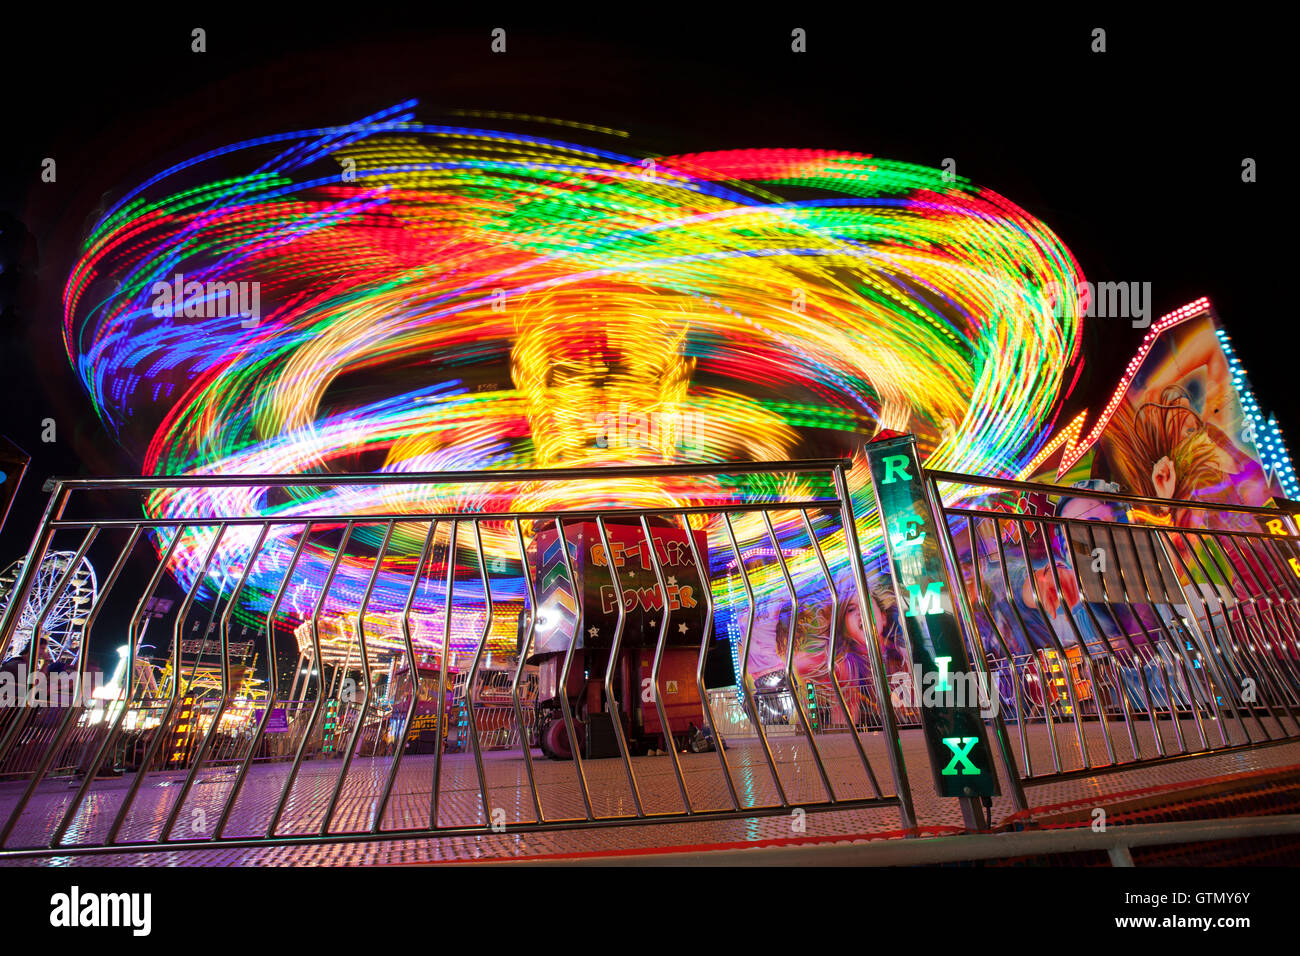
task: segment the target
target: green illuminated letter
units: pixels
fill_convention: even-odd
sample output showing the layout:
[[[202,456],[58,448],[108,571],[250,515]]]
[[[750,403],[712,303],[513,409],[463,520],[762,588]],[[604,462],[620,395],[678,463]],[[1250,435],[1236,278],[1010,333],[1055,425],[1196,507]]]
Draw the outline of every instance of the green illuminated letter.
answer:
[[[948,666],[952,659],[952,656],[934,657],[935,662],[938,666],[938,680],[936,688],[937,690],[946,692],[949,688],[948,681]]]
[[[961,775],[978,775],[982,772],[969,761],[968,756],[978,739],[977,737],[949,737],[942,738],[942,742],[952,751],[953,757],[945,768],[941,770],[941,775],[958,775],[956,766],[959,760],[962,764]]]
[[[908,456],[888,456],[883,459],[885,474],[881,484],[892,484],[897,476],[910,481],[910,476],[905,470],[909,461]]]
[[[908,584],[909,600],[909,607],[906,613],[906,617],[916,617],[920,614],[930,615],[944,613],[941,604],[941,590],[944,582],[932,581],[926,585],[924,595],[918,585]]]

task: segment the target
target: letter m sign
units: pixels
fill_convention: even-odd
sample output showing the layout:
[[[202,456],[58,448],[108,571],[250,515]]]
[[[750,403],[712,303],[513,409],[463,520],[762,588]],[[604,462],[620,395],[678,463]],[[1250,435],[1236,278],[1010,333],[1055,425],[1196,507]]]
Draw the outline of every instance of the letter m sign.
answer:
[[[924,593],[919,585],[909,584],[907,588],[909,595],[909,607],[905,614],[909,617],[916,617],[920,615],[930,615],[943,613],[941,602],[941,591],[944,583],[940,581],[933,581],[926,584]]]

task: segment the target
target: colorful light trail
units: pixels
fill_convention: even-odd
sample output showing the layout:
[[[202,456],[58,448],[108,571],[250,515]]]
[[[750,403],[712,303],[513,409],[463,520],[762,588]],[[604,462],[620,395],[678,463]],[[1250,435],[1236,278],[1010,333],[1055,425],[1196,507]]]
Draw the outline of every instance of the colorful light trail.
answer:
[[[915,432],[931,466],[979,474],[1013,476],[1030,460],[1079,350],[1081,315],[1077,300],[1052,303],[1047,289],[1076,289],[1082,277],[1070,252],[1045,225],[1001,196],[935,169],[835,150],[753,149],[648,157],[521,132],[421,123],[410,101],[354,124],[247,140],[173,166],[128,193],[95,224],[65,288],[66,349],[103,419],[128,446],[139,442],[145,474],[397,472],[783,459],[850,452],[880,427]],[[666,505],[732,501],[757,490],[737,483],[605,481],[589,485],[353,486],[276,496],[261,488],[156,491],[145,505],[150,517],[408,513],[459,508],[524,510],[577,504]],[[414,523],[399,525],[371,606],[400,608],[424,534]],[[296,528],[273,531],[249,579],[249,591],[263,606],[284,571]],[[236,580],[255,534],[231,528],[213,554],[208,583]],[[199,574],[214,532],[194,529],[176,550],[173,569],[184,585]],[[348,559],[338,571],[337,596],[354,601],[367,584],[368,562]],[[511,531],[488,524],[483,535],[489,555],[517,555]],[[330,560],[330,547],[312,544],[301,564],[319,581]],[[184,301],[159,309],[160,289],[194,282]],[[236,315],[238,301],[259,303],[257,315]],[[382,532],[362,526],[355,535],[373,545]]]

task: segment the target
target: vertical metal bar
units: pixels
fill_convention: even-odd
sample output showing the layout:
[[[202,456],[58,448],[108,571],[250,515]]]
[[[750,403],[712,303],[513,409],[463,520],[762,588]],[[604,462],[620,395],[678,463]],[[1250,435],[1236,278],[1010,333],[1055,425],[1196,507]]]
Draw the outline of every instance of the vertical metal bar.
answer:
[[[297,700],[297,690],[300,676],[311,671],[308,665],[308,658],[305,650],[301,650],[293,673],[289,695],[287,699],[291,701]]]
[[[1209,745],[1204,730],[1199,709],[1190,689],[1189,671],[1193,669],[1186,655],[1185,641],[1173,634],[1157,606],[1164,603],[1169,609],[1169,617],[1177,617],[1173,603],[1169,601],[1158,602],[1147,575],[1144,563],[1138,555],[1135,535],[1131,527],[1125,530],[1135,554],[1135,561],[1142,588],[1149,600],[1159,628],[1164,634],[1169,644],[1175,648],[1178,655],[1168,668],[1171,672],[1176,671],[1175,664],[1182,663],[1183,667],[1178,671],[1182,687],[1187,693],[1192,705],[1194,723],[1203,749],[1208,749]],[[1173,693],[1172,681],[1170,687],[1170,711],[1176,727],[1182,725]],[[1159,556],[1149,532],[1144,530],[1151,551],[1159,572]],[[1157,574],[1156,581],[1164,597],[1170,597],[1162,575]]]
[[[513,522],[520,554],[521,570],[528,597],[528,627],[519,654],[511,689],[511,695],[520,737],[520,744],[538,824],[546,821],[541,805],[531,757],[531,748],[519,698],[519,686],[525,664],[534,640],[537,617],[536,596],[529,569],[527,552],[523,538],[521,522],[517,517]]]
[[[49,527],[51,522],[62,518],[70,492],[61,482],[55,482],[37,530],[14,585],[9,602],[0,612],[0,653],[6,650],[21,618],[21,612],[28,602],[32,585],[56,532]],[[0,761],[7,752],[7,747],[0,742]]]
[[[278,698],[278,659],[274,633],[274,622],[303,550],[315,526],[313,522],[306,522],[286,569],[285,575],[268,610],[265,622],[265,631],[267,638],[270,688],[266,701],[266,706],[260,719],[248,752],[241,764],[214,831],[214,840],[219,840],[228,822],[234,806],[265,733],[268,722]],[[302,669],[305,654],[300,653],[292,684],[290,700],[297,684],[298,671]]]
[[[981,566],[982,557],[980,552],[976,530],[977,519],[973,516],[967,516],[967,523],[972,559],[972,567],[976,591],[993,633],[1002,649],[1006,663],[1017,711],[1017,720],[1025,778],[1034,777],[1031,754],[1028,744],[1028,733],[1022,684],[1016,669],[1015,657],[999,627],[995,616],[984,597],[984,587]],[[1002,757],[1009,781],[1014,780],[1013,787],[1020,783],[1021,775],[1009,750],[1004,750]],[[936,489],[934,497],[938,503],[943,503]],[[1005,721],[1000,732],[1005,735]],[[1001,699],[1001,691],[998,687],[996,691]],[[1023,785],[1019,790],[1023,797]]]
[[[1300,677],[1296,672],[1297,660],[1300,656],[1300,618],[1297,611],[1296,577],[1288,574],[1289,568],[1278,560],[1275,541],[1259,539],[1253,547],[1258,549],[1268,557],[1268,565],[1262,559],[1259,564],[1266,568],[1271,565],[1274,573],[1270,576],[1271,590],[1276,592],[1276,603],[1278,617],[1287,622],[1286,628],[1291,638],[1291,655],[1288,659],[1287,671],[1294,684]]]
[[[1258,608],[1253,618],[1246,610],[1254,604],[1254,597],[1249,592],[1249,587],[1242,569],[1233,561],[1231,553],[1222,541],[1223,535],[1211,533],[1209,536],[1222,554],[1227,566],[1226,580],[1228,589],[1232,592],[1241,633],[1239,652],[1234,645],[1234,652],[1250,664],[1247,674],[1260,690],[1275,691],[1268,662],[1262,659],[1261,649],[1266,636],[1260,626]],[[1282,730],[1282,720],[1265,695],[1262,701]],[[1234,576],[1246,593],[1244,598],[1233,584]],[[1270,740],[1274,736],[1266,730]]]
[[[806,510],[801,513],[806,532],[828,587],[830,599],[830,621],[828,649],[829,672],[833,688],[848,723],[848,728],[865,773],[877,798],[882,797],[882,792],[858,735],[856,716],[849,713],[846,700],[835,670],[837,632],[836,624],[839,620],[839,603],[836,585]],[[888,699],[882,701],[882,706],[890,706]],[[860,609],[860,613],[871,613],[869,609]]]
[[[344,683],[348,680],[348,676],[350,672],[353,648],[351,640],[349,641],[341,664],[335,664],[332,671],[331,681],[327,700],[341,695]]]
[[[371,828],[371,833],[379,833],[405,750],[412,718],[420,701],[420,681],[416,654],[410,631],[410,617],[415,595],[429,559],[439,522],[433,519],[430,524],[419,558],[413,570],[412,580],[400,620],[400,629],[406,649],[411,687],[410,700],[400,734],[396,742],[394,755],[380,800],[377,805]],[[439,737],[441,730],[439,726],[435,731],[435,738]]]
[[[99,529],[97,525],[88,530],[77,552],[57,580],[50,597],[43,606],[34,622],[26,651],[27,663],[27,678],[38,672],[40,659],[44,656],[42,632],[46,621],[98,533]],[[0,767],[4,764],[11,748],[30,719],[33,708],[27,698],[25,683],[19,695],[24,705],[10,725],[8,731],[0,742]],[[16,583],[8,609],[13,609],[18,603],[19,589]],[[21,621],[20,614],[13,622],[14,632]],[[33,582],[28,581],[28,593]],[[7,647],[7,640],[0,647]],[[23,605],[28,597],[22,597]]]
[[[194,599],[206,576],[209,567],[228,525],[225,521],[219,523],[203,563],[197,573],[175,618],[173,626],[173,675],[167,708],[147,748],[146,753],[105,839],[106,846],[114,843],[143,781],[149,772],[159,746],[168,732],[180,690],[181,644],[180,626],[193,603]]]
[[[1085,579],[1079,565],[1079,559],[1073,555],[1073,547],[1066,549],[1069,568],[1079,585],[1082,606],[1099,637],[1106,653],[1106,662],[1115,681],[1115,690],[1124,719],[1133,761],[1140,760],[1140,748],[1132,715],[1132,710],[1119,668],[1120,657],[1092,606],[1092,602],[1083,583]],[[1096,690],[1095,672],[1090,665],[1090,673],[1094,682],[1094,698],[1097,702],[1099,722],[1106,726],[1109,722],[1109,715]],[[1071,532],[1073,526],[1080,525],[1080,530],[1088,530],[1075,519],[1063,519],[1063,528],[1066,539],[1072,544],[1076,541]],[[1105,581],[1100,579],[1102,603],[1106,604]],[[1111,748],[1111,760],[1114,764],[1118,759]]]
[[[1224,577],[1224,586],[1231,596],[1232,606],[1221,601],[1226,626],[1231,636],[1230,642],[1223,647],[1223,653],[1227,656],[1242,692],[1243,704],[1249,703],[1251,712],[1267,740],[1275,739],[1259,712],[1259,701],[1246,701],[1244,695],[1246,681],[1258,686],[1261,695],[1266,689],[1268,684],[1258,676],[1258,665],[1251,653],[1253,634],[1243,610],[1242,603],[1233,584],[1234,576],[1239,577],[1221,543],[1211,535],[1200,535],[1202,545],[1211,561]],[[1215,556],[1216,551],[1222,558],[1222,564]],[[1266,709],[1269,703],[1265,699],[1263,704]]]
[[[477,719],[474,710],[474,698],[477,688],[477,677],[487,639],[491,628],[494,612],[488,569],[481,536],[481,519],[475,519],[472,523],[475,548],[478,561],[485,602],[485,616],[483,630],[476,649],[466,685],[466,708],[469,730],[479,784],[485,827],[492,827],[490,803],[480,744]]]
[[[695,541],[689,518],[685,515],[680,515],[695,565],[698,579],[705,602],[705,618],[702,631],[701,648],[697,664],[696,679],[697,690],[713,737],[714,746],[734,810],[741,808],[721,737],[708,696],[703,674],[711,639],[714,610],[710,572],[706,554],[703,559]],[[881,795],[878,786],[875,793]],[[619,602],[621,608],[622,600],[620,593]],[[606,543],[606,554],[610,554]]]
[[[1172,727],[1179,750],[1185,754],[1187,750],[1173,698],[1172,686],[1166,672],[1164,656],[1159,653],[1159,639],[1148,628],[1138,611],[1134,606],[1127,582],[1127,575],[1122,557],[1118,553],[1117,545],[1116,563],[1118,567],[1121,591],[1130,613],[1142,631],[1145,638],[1145,645],[1153,654],[1153,658],[1158,664],[1162,682],[1167,686]],[[1160,755],[1164,756],[1164,740],[1158,729],[1158,709],[1152,714],[1153,730],[1155,734]],[[1134,563],[1141,563],[1134,540],[1129,534],[1129,541]],[[1145,662],[1134,644],[1134,653],[1138,656],[1143,673],[1145,673]],[[1113,532],[1110,536],[1112,542],[1116,541],[1116,536]],[[1152,611],[1159,620],[1159,614],[1153,608]]]
[[[1270,541],[1247,537],[1247,549],[1252,556],[1269,605],[1279,629],[1279,650],[1286,644],[1281,635],[1285,633],[1293,651],[1300,651],[1300,643],[1297,643],[1297,633],[1292,617],[1287,613],[1291,604],[1284,586],[1284,579],[1279,577],[1279,569],[1274,565],[1270,574],[1270,565],[1273,561],[1269,547]],[[1289,668],[1285,671],[1294,688],[1295,684],[1295,674]],[[1261,552],[1269,557],[1268,562],[1261,556]]]
[[[438,828],[441,770],[443,753],[449,732],[446,721],[450,718],[446,705],[446,683],[454,599],[454,591],[457,566],[457,543],[458,521],[452,520],[450,524],[449,544],[446,567],[447,573],[444,606],[444,628],[439,663],[438,700],[438,719],[435,726],[434,763],[431,797],[431,828]]]
[[[1264,634],[1245,609],[1247,603],[1253,603],[1253,596],[1249,602],[1243,600],[1237,589],[1232,586],[1232,575],[1227,575],[1228,587],[1237,603],[1237,610],[1245,636],[1241,642],[1242,648],[1241,655],[1252,663],[1253,677],[1261,689],[1268,687],[1273,694],[1277,693],[1266,661],[1261,663],[1258,645],[1264,643]],[[1284,732],[1284,724],[1282,718],[1268,696],[1262,696],[1261,701],[1277,724],[1279,731]],[[1221,534],[1211,533],[1210,537],[1218,544],[1230,566],[1233,564],[1227,548],[1223,546]],[[1237,578],[1245,585],[1244,575],[1238,573]],[[1295,721],[1295,714],[1291,711],[1291,718]],[[1273,739],[1272,732],[1265,732]],[[1285,701],[1281,701],[1282,706],[1286,706]]]
[[[128,652],[125,682],[121,692],[122,705],[109,732],[86,771],[83,781],[51,838],[52,847],[60,844],[93,782],[106,755],[112,748],[129,707],[133,695],[135,660],[139,641],[143,635],[143,628],[137,633],[136,628],[145,610],[145,605],[152,597],[175,550],[186,527],[182,525],[177,527],[132,615],[127,625]]]
[[[1288,663],[1288,668],[1294,681],[1300,677],[1295,671],[1300,663],[1300,588],[1296,576],[1285,562],[1279,558],[1277,542],[1270,540],[1260,541],[1260,546],[1268,557],[1276,573],[1278,599],[1290,623],[1290,629],[1292,636],[1292,655]]]
[[[372,678],[366,641],[364,620],[397,520],[391,518],[386,524],[385,531],[358,612],[356,621],[357,635],[360,646],[360,656],[364,678],[364,694],[361,711],[354,725],[339,773],[336,779],[320,831],[322,836],[327,835],[353,758],[358,738],[368,712],[372,685]]]
[[[829,801],[835,803],[837,798],[822,760],[813,730],[806,714],[806,703],[803,699],[803,689],[793,667],[793,654],[800,601],[768,510],[764,509],[762,515],[776,554],[783,579],[790,594],[792,603],[788,629],[785,671],[787,682],[794,700],[795,708],[809,743],[812,754]],[[830,664],[833,670],[833,659]]]
[[[160,834],[159,842],[167,842],[194,782],[202,766],[211,741],[217,731],[231,695],[229,659],[229,620],[269,530],[269,524],[263,523],[238,581],[228,601],[219,626],[221,666],[222,696],[212,721],[193,760],[177,797],[173,803]]]
[[[295,757],[265,833],[266,838],[273,838],[289,799],[306,750],[325,700],[325,695],[322,691],[317,696],[303,735],[296,750]],[[321,673],[321,690],[323,690],[324,669],[320,641],[319,621],[337,570],[351,537],[355,522],[350,520],[346,524],[328,572],[324,580],[312,613],[310,630],[313,649],[313,656]]]
[[[630,762],[630,757],[623,727],[622,702],[618,701],[614,693],[613,676],[618,660],[626,618],[623,591],[615,565],[614,554],[610,546],[603,516],[596,515],[596,527],[604,552],[611,582],[614,589],[617,606],[617,619],[604,679],[605,693],[611,709],[610,716],[637,816],[641,818],[645,815],[638,788]]]
[[[1210,749],[1202,718],[1200,696],[1204,695],[1208,704],[1213,710],[1212,719],[1217,719],[1217,709],[1213,709],[1215,694],[1213,688],[1203,685],[1202,680],[1208,680],[1208,673],[1191,658],[1188,638],[1198,632],[1190,600],[1167,553],[1165,538],[1161,538],[1161,531],[1157,528],[1146,530],[1145,534],[1153,555],[1155,566],[1152,573],[1160,589],[1168,599],[1165,603],[1168,608],[1169,624],[1165,629],[1177,646],[1185,690],[1188,694],[1193,716],[1203,749]],[[1193,620],[1185,619],[1177,610],[1183,606]],[[1189,589],[1199,592],[1195,581],[1189,578]],[[1146,580],[1146,569],[1140,570]]]
[[[1256,582],[1258,594],[1264,601],[1274,625],[1273,630],[1279,650],[1283,647],[1285,639],[1289,637],[1294,645],[1295,635],[1286,616],[1280,613],[1273,595],[1276,586],[1274,580],[1267,572],[1267,565],[1259,556],[1259,544],[1255,539],[1247,537],[1236,544],[1238,550],[1246,560],[1252,579]],[[1289,673],[1280,670],[1285,676],[1290,677]]]
[[[1274,610],[1272,598],[1247,554],[1248,549],[1253,555],[1253,550],[1243,547],[1238,541],[1236,535],[1227,534],[1241,559],[1241,566],[1247,571],[1255,593],[1251,594],[1251,603],[1255,608],[1256,617],[1266,638],[1265,651],[1271,651],[1275,643],[1280,651],[1283,639],[1279,621]],[[1291,715],[1294,725],[1300,730],[1300,721],[1289,704],[1296,700],[1295,689],[1288,679],[1288,674],[1279,666],[1278,655],[1270,653],[1264,656],[1280,690],[1281,703]],[[1261,597],[1264,603],[1261,609]],[[1266,617],[1264,609],[1268,612]]]
[[[1294,540],[1284,533],[1280,533],[1261,542],[1272,563],[1277,574],[1279,592],[1291,595],[1288,600],[1294,605],[1300,601],[1300,571],[1291,567],[1281,548],[1288,543],[1294,546]]]
[[[993,518],[994,540],[999,554],[999,566],[1008,598],[1008,603],[1021,627],[1028,649],[1038,671],[1043,704],[1045,730],[1055,773],[1061,773],[1062,769],[1051,705],[1048,698],[1050,691],[1047,685],[1048,678],[1042,672],[1044,668],[1035,643],[1020,608],[1020,602],[1010,579],[1001,523],[1001,519]],[[1021,680],[1013,660],[1010,662],[1014,680]],[[1027,579],[1032,576],[1032,568],[1026,566]]]
[[[1107,611],[1115,625],[1117,633],[1121,635],[1131,654],[1136,667],[1147,713],[1152,729],[1157,756],[1165,756],[1165,751],[1163,739],[1159,729],[1158,713],[1154,705],[1146,672],[1145,662],[1135,642],[1113,608],[1110,598],[1108,583],[1108,572],[1103,565],[1101,573],[1101,583]],[[1122,579],[1122,561],[1115,538],[1110,529],[1106,529],[1106,539],[1110,544],[1115,557],[1115,563],[1120,566]],[[1097,539],[1094,528],[1085,524],[1092,553],[1101,550],[1106,554],[1105,549],[1098,549],[1096,545]],[[1127,685],[1121,676],[1120,681],[1120,692],[1127,695],[1128,691]],[[1139,626],[1143,626],[1130,604],[1129,611],[1138,622]]]
[[[224,594],[225,584],[224,576],[220,583],[220,587],[212,603],[207,621],[204,626],[199,651],[194,660],[189,675],[186,679],[187,686],[193,682],[198,669],[201,658],[206,655],[206,651],[209,640],[209,635],[213,632],[218,607]]]
[[[594,816],[578,739],[575,731],[572,713],[568,698],[568,678],[576,645],[585,622],[585,603],[574,568],[563,526],[563,519],[557,517],[554,522],[558,537],[559,545],[573,591],[578,611],[575,627],[564,661],[559,681],[561,710],[568,734],[576,772],[588,820],[593,820]]]
[[[653,660],[651,678],[655,704],[658,713],[665,742],[669,750],[685,813],[689,815],[695,812],[691,803],[682,773],[677,747],[662,699],[659,683],[659,675],[668,632],[668,625],[671,614],[665,580],[646,516],[642,515],[640,521],[662,602],[660,629]]]
[[[1222,669],[1224,698],[1234,713],[1247,743],[1254,743],[1237,703],[1246,671],[1233,649],[1237,636],[1230,612],[1209,565],[1202,561],[1193,542],[1199,539],[1202,548],[1209,552],[1209,546],[1200,534],[1193,535],[1186,528],[1180,532],[1188,548],[1188,552],[1208,584],[1213,588],[1226,634],[1222,639],[1207,604],[1207,618],[1215,640],[1210,646],[1217,656],[1217,662]],[[1250,706],[1250,714],[1266,741],[1273,737],[1254,706]],[[1213,556],[1207,554],[1208,559],[1224,578],[1225,586],[1231,594],[1233,589],[1227,584],[1228,575],[1220,569]],[[1171,549],[1172,553],[1182,561],[1177,549]]]
[[[764,729],[754,693],[750,691],[748,684],[748,665],[754,624],[758,609],[743,557],[737,543],[729,513],[723,512],[724,523],[747,597],[749,608],[742,651],[741,672],[738,676],[739,686],[754,725],[782,807],[791,807],[776,767],[774,757]]]
[[[847,476],[843,463],[833,469],[833,477],[841,509],[841,518],[848,555],[855,579],[864,626],[870,630],[872,639],[868,644],[873,672],[881,701],[882,727],[887,739],[890,764],[900,805],[900,818],[905,829],[912,830],[916,827],[916,817],[896,720],[889,694],[889,686],[882,659],[883,649],[880,636],[876,631],[870,601]]]

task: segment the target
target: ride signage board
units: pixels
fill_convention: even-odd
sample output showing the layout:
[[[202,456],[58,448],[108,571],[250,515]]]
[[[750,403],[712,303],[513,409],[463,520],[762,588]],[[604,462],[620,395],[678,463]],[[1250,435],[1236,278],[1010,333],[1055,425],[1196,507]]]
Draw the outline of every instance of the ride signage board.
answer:
[[[938,792],[947,797],[994,796],[1000,791],[981,710],[981,701],[988,696],[980,674],[972,670],[956,614],[952,586],[942,556],[936,520],[928,502],[914,439],[911,435],[870,443],[866,452],[896,594],[912,655],[914,681],[919,678],[925,686],[920,691],[922,725]]]
[[[695,565],[694,554],[707,555],[707,541],[704,530],[693,530],[694,550],[682,527],[650,525],[654,551],[652,556],[639,523],[609,519],[605,529],[611,554],[607,555],[595,522],[571,522],[564,527],[570,557],[567,564],[556,532],[548,527],[537,534],[528,550],[540,610],[533,642],[532,656],[566,651],[573,641],[575,649],[610,647],[617,628],[620,591],[624,612],[621,648],[656,647],[666,614],[669,621],[664,646],[698,646],[706,617],[707,574],[702,577]],[[568,570],[571,562],[583,604],[579,610]],[[581,609],[582,631],[574,635]],[[660,587],[656,566],[665,586]],[[613,574],[618,576],[619,586],[613,584]]]
[[[264,732],[268,734],[277,733],[286,733],[290,729],[285,708],[281,707],[274,707],[267,719]],[[264,712],[262,708],[256,708],[254,716],[255,721],[260,721]]]

